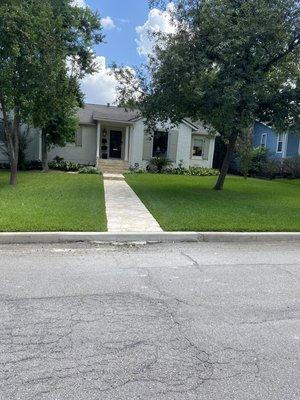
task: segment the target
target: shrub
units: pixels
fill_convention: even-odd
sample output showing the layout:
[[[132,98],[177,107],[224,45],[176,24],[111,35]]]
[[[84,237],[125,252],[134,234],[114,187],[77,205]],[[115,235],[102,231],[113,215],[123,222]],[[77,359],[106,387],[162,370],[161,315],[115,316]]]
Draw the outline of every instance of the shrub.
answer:
[[[285,175],[292,178],[300,178],[300,156],[294,156],[296,157],[292,157],[284,159],[282,167],[284,175]]]
[[[96,167],[90,166],[87,166],[80,168],[78,172],[80,174],[101,174],[101,173]]]
[[[164,168],[172,164],[172,162],[168,159],[164,157],[153,157],[150,161],[148,166],[150,170],[152,169],[158,173],[161,173],[163,169]]]
[[[82,168],[88,166],[86,165],[85,165],[68,161],[64,161],[64,159],[60,157],[56,156],[53,160],[48,163],[50,169],[59,170],[69,172],[77,172]]]
[[[165,173],[177,175],[196,176],[218,176],[219,174],[219,170],[203,167],[191,167],[187,169],[182,167],[182,166],[177,167],[179,168],[168,169],[162,172]]]
[[[263,172],[266,164],[268,161],[268,150],[264,148],[258,148],[254,149],[252,153],[252,159],[249,170],[250,175],[252,175],[263,176]]]
[[[263,169],[260,175],[261,176],[269,179],[273,179],[277,177],[282,177],[282,162],[279,160],[273,159],[271,158],[267,160],[263,166]]]
[[[42,170],[42,162],[39,160],[33,160],[29,161],[25,161],[23,165],[25,171],[26,170]]]

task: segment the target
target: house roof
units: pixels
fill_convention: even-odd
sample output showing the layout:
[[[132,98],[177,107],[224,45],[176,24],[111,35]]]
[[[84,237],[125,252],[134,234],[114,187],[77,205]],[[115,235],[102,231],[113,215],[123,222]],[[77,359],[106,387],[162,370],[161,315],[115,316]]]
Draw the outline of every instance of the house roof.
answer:
[[[78,115],[81,124],[91,124],[95,125],[95,121],[101,121],[114,122],[125,123],[129,124],[134,122],[138,120],[142,117],[138,110],[132,110],[121,107],[118,107],[110,105],[103,105],[91,104],[87,103],[84,107],[78,110]],[[202,134],[207,133],[207,127],[206,129],[201,121],[193,121],[188,118],[186,118],[181,121],[197,132]]]
[[[95,124],[95,120],[111,121],[127,123],[139,116],[139,112],[137,111],[129,110],[122,107],[118,107],[109,105],[85,104],[84,108],[78,110],[78,116],[80,120],[80,123],[85,124]]]

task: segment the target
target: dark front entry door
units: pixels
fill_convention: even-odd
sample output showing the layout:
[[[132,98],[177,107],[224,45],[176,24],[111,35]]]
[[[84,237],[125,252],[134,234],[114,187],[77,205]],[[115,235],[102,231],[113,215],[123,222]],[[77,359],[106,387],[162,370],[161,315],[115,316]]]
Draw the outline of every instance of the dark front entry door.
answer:
[[[109,156],[111,158],[121,158],[122,137],[122,132],[120,131],[110,131],[110,137]]]

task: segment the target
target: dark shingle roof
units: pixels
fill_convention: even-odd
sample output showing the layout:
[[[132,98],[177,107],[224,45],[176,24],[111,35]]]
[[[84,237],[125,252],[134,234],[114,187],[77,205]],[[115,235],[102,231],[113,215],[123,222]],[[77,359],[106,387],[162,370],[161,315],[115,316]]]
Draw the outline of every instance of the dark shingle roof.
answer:
[[[81,124],[91,124],[95,125],[95,121],[112,121],[124,123],[128,123],[140,117],[140,114],[138,110],[132,110],[121,107],[103,105],[91,104],[87,103],[83,108],[78,110],[78,115]],[[182,121],[191,125],[196,130],[206,130],[203,125],[202,121],[193,121],[187,118]]]
[[[95,120],[107,120],[123,122],[129,122],[139,116],[139,111],[128,110],[124,108],[112,106],[91,104],[85,104],[84,108],[78,110],[78,116],[80,120],[80,123],[85,124],[95,124]]]

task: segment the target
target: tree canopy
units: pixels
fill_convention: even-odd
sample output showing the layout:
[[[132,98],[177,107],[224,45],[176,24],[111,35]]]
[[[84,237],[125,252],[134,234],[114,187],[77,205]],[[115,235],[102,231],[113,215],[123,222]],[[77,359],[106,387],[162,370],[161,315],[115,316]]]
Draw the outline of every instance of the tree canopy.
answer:
[[[215,188],[222,189],[228,168],[229,161],[237,139],[258,119],[267,123],[279,131],[290,129],[300,131],[300,103],[299,94],[300,72],[299,54],[300,38],[299,26],[300,18],[299,2],[294,0],[203,0],[176,0],[172,17],[177,29],[174,34],[157,34],[154,52],[149,58],[147,71],[140,83],[142,93],[135,104],[147,119],[150,126],[154,126],[158,121],[170,121],[175,124],[187,117],[196,120],[202,120],[211,130],[219,133],[227,145],[227,151],[219,179]],[[130,72],[117,70],[121,101],[131,104],[133,91],[124,89]],[[166,7],[166,1],[152,1],[150,3]]]
[[[88,8],[74,7],[72,0],[3,0],[0,5],[0,105],[3,116],[5,133],[9,147],[10,161],[12,170],[11,183],[15,185],[18,160],[18,133],[21,121],[43,129],[56,122],[56,126],[63,126],[62,133],[64,135],[73,118],[74,111],[78,105],[82,105],[82,95],[79,85],[79,81],[86,73],[91,73],[95,70],[94,57],[90,46],[103,40],[99,15]],[[65,124],[58,123],[64,118],[69,118],[69,122]],[[14,118],[13,124],[9,124],[9,118]],[[56,136],[56,143],[60,142]]]

